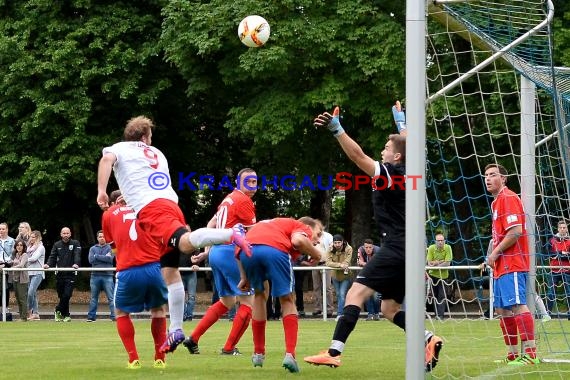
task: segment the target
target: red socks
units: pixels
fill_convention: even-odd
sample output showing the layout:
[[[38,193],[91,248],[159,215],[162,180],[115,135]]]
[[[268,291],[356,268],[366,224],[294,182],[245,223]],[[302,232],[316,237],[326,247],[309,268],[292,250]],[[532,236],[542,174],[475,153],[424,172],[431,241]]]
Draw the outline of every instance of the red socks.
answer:
[[[251,323],[252,327],[253,338],[254,348],[254,353],[261,354],[265,354],[265,334],[266,320],[256,320],[252,319]]]
[[[131,318],[127,315],[117,317],[116,321],[116,325],[118,333],[123,343],[124,347],[128,354],[129,358],[129,362],[140,359],[139,358],[134,338],[135,336],[135,330]]]
[[[505,343],[508,346],[518,346],[518,333],[517,324],[516,320],[514,316],[510,316],[508,317],[502,317],[500,320],[500,325],[502,330]]]
[[[283,323],[285,339],[285,343],[286,353],[291,353],[295,358],[296,354],[296,349],[298,333],[298,318],[297,314],[289,314],[284,316],[282,321]]]
[[[515,316],[516,321],[526,355],[527,354],[532,358],[536,358],[536,346],[530,347],[524,343],[527,341],[535,341],[534,326],[534,320],[530,312],[526,312]]]
[[[161,345],[165,342],[167,337],[166,330],[166,320],[165,316],[160,318],[151,318],[151,333],[153,337],[154,344],[155,350],[155,355],[154,359],[157,360],[159,359],[165,361],[165,353],[161,353],[160,350]]]
[[[500,318],[500,325],[503,332],[505,343],[509,346],[518,346],[518,339],[519,333],[524,349],[524,353],[529,355],[532,358],[536,358],[536,345],[528,346],[527,341],[535,341],[534,326],[534,320],[531,313],[527,312],[514,316]],[[510,360],[514,359],[514,354],[510,351],[508,355]]]
[[[193,341],[197,343],[202,335],[206,332],[208,328],[218,321],[220,317],[228,311],[228,309],[221,301],[217,301],[217,302],[210,306],[207,310],[204,316],[200,321],[191,334]]]
[[[233,350],[249,326],[250,321],[252,317],[252,311],[251,307],[241,303],[234,318],[231,330],[223,349],[226,351],[230,351]]]
[[[533,340],[535,339],[534,332],[534,321],[532,317],[531,313],[527,312],[526,313],[522,313],[516,316],[515,317],[517,326],[521,337],[521,341]]]

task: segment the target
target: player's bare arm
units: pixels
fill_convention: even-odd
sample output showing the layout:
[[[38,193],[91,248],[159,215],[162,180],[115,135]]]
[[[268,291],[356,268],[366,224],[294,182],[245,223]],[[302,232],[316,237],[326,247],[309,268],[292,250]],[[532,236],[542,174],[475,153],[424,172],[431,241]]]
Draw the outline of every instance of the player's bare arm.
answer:
[[[362,170],[369,176],[374,176],[375,170],[375,162],[370,156],[366,155],[358,144],[351,138],[345,133],[337,139],[341,147],[349,159],[353,162]]]
[[[237,262],[240,273],[240,280],[238,284],[238,288],[242,291],[246,291],[250,289],[251,287],[245,271],[242,264],[240,260],[236,260]]]
[[[293,246],[299,251],[310,256],[313,260],[311,262],[314,266],[320,261],[321,253],[313,244],[304,233],[294,233],[291,237],[291,242]]]
[[[98,191],[97,202],[100,208],[107,209],[109,206],[109,199],[107,193],[107,187],[110,176],[112,172],[113,166],[117,159],[115,154],[111,153],[105,153],[101,159],[99,163],[98,172]]]
[[[521,224],[517,226],[514,226],[507,231],[507,233],[503,239],[493,250],[489,256],[487,261],[489,266],[493,267],[500,254],[505,250],[517,243],[518,238],[522,235],[523,232]]]
[[[434,267],[438,266],[439,267],[445,267],[450,265],[450,263],[449,261],[441,260],[433,260],[435,261],[430,261],[428,262],[428,266]]]

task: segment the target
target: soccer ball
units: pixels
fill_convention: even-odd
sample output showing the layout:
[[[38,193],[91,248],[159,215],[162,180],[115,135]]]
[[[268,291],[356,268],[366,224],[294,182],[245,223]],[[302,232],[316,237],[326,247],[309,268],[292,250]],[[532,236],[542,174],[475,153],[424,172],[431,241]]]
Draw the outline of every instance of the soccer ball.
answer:
[[[270,27],[267,21],[263,17],[256,15],[250,15],[243,19],[238,26],[238,36],[243,44],[249,47],[259,47],[264,45],[270,37]]]

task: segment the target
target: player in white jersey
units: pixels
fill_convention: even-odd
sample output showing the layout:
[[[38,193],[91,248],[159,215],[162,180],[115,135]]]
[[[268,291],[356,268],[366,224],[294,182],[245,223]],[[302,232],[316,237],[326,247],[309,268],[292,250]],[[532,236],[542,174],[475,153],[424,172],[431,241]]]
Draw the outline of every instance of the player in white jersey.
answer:
[[[170,318],[169,334],[166,341],[160,349],[164,352],[173,352],[185,338],[182,328],[185,293],[180,273],[178,269],[180,252],[190,254],[200,247],[233,242],[247,254],[251,254],[249,244],[245,238],[245,233],[241,225],[226,229],[202,228],[191,232],[177,203],[178,197],[172,188],[167,160],[160,150],[152,146],[152,129],[154,125],[148,117],[138,116],[128,121],[124,131],[124,141],[103,149],[103,156],[99,162],[98,177],[98,190],[97,203],[103,210],[108,208],[107,184],[113,170],[119,187],[128,205],[134,208],[137,216],[136,221],[141,231],[158,243],[161,248],[161,270],[168,288],[168,299]]]
[[[127,203],[138,213],[143,207],[157,198],[168,199],[178,204],[178,197],[171,185],[168,163],[163,153],[155,147],[148,145],[141,141],[123,141],[103,149],[103,155],[110,153],[116,156],[117,162],[113,168],[116,179]],[[145,192],[140,190],[145,188]]]

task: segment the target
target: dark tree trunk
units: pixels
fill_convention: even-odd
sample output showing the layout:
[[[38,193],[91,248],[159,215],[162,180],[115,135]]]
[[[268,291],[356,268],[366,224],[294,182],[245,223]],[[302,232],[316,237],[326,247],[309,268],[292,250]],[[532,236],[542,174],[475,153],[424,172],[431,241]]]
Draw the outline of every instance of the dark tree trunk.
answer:
[[[330,220],[331,209],[332,205],[330,190],[318,190],[313,193],[310,202],[310,216],[318,219],[322,222],[326,230]]]

